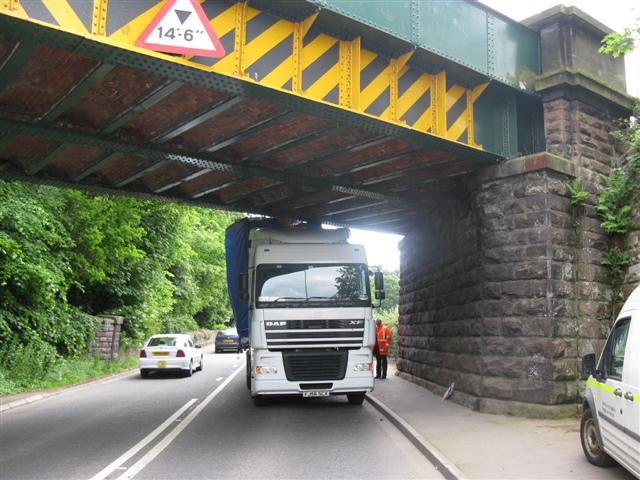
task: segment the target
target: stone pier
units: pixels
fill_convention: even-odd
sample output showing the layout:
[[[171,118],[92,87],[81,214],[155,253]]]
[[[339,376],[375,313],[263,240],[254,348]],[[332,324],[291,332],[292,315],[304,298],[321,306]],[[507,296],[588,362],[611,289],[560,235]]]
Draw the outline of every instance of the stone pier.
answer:
[[[608,29],[576,8],[556,7],[524,22],[541,34],[542,73],[535,85],[543,100],[547,151],[506,161],[467,177],[441,196],[439,204],[401,243],[401,276],[398,369],[404,377],[440,393],[455,381],[453,400],[480,411],[528,416],[561,416],[574,413],[581,394],[580,367],[582,355],[601,349],[611,315],[610,292],[600,258],[609,241],[600,226],[595,207],[604,176],[623,159],[624,148],[616,143],[612,135],[618,118],[628,116],[634,100],[624,93],[624,61],[600,55],[597,50]],[[589,195],[585,208],[572,208],[568,186],[577,177]]]

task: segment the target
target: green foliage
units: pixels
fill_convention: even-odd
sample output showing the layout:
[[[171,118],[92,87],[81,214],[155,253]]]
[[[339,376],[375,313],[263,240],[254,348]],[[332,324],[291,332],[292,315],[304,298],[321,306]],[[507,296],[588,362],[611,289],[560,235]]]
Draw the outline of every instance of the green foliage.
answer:
[[[613,247],[602,254],[601,264],[609,269],[609,274],[614,283],[621,283],[624,278],[626,271],[631,261],[629,253],[624,251],[617,247]]]
[[[605,231],[620,243],[624,243],[625,239],[629,232],[635,214],[631,205],[637,205],[640,200],[640,125],[637,119],[640,115],[640,102],[636,102],[634,109],[635,120],[623,120],[622,125],[622,130],[613,134],[619,140],[625,141],[630,147],[622,168],[613,170],[607,180],[605,189],[599,197],[597,210],[603,221],[601,225]],[[621,288],[625,278],[628,267],[631,261],[630,255],[616,246],[604,253],[600,262],[609,269],[609,281],[611,288],[611,301],[613,318],[616,313],[616,305],[621,301]],[[622,54],[633,51],[640,42],[640,19],[637,19],[635,25],[625,29],[622,34],[612,33],[606,36],[602,41],[603,45],[600,49],[600,53],[611,54],[615,58]]]
[[[582,190],[581,181],[577,178],[568,185],[572,207],[583,207],[585,204],[588,197],[588,192]]]
[[[640,40],[640,21],[636,21],[636,26],[625,28],[622,34],[615,32],[608,34],[602,41],[602,47],[600,47],[599,52],[605,54],[609,54],[616,58],[625,53],[628,53],[634,50],[635,46]]]
[[[94,315],[108,313],[125,316],[122,345],[136,345],[147,335],[161,331],[183,332],[219,323],[230,317],[226,288],[224,230],[239,215],[122,197],[114,198],[71,190],[0,181],[0,361],[3,369],[1,381],[22,388],[49,377],[63,364],[83,355],[95,335],[96,323]]]
[[[34,348],[26,348],[21,351],[18,359],[10,369],[5,366],[0,367],[0,395],[6,395],[29,391],[34,391],[80,383],[92,379],[124,371],[135,367],[138,361],[137,356],[127,357],[122,357],[115,361],[105,362],[94,356],[86,355],[76,358],[64,358],[57,355],[48,355],[53,352],[47,352],[48,347],[44,346],[44,351]]]
[[[632,218],[631,206],[629,205],[633,192],[637,189],[637,185],[634,185],[632,178],[628,171],[620,169],[613,169],[610,175],[606,180],[605,185],[605,189],[599,196],[597,210],[600,216],[603,221],[601,225],[605,232],[611,235],[616,234],[626,234],[631,224]]]

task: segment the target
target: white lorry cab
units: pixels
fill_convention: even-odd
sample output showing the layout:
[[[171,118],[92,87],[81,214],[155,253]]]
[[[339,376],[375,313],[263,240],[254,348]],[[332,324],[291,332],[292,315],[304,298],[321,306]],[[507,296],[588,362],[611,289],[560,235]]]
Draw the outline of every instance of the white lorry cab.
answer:
[[[580,431],[582,447],[585,455],[589,462],[598,466],[606,466],[616,461],[640,479],[640,287],[637,287],[625,303],[613,327],[597,364],[595,360],[595,354],[586,355],[583,359],[583,371],[592,373],[587,380]]]
[[[256,404],[262,404],[270,397],[281,395],[299,395],[303,397],[319,397],[333,395],[346,395],[350,404],[362,404],[366,394],[374,389],[372,350],[375,343],[375,327],[372,315],[372,299],[365,249],[360,245],[348,244],[348,229],[326,230],[319,228],[282,228],[265,221],[242,220],[229,227],[226,234],[227,268],[229,292],[239,334],[249,336],[250,343],[247,355],[246,383]],[[376,298],[384,298],[381,273],[375,272]]]

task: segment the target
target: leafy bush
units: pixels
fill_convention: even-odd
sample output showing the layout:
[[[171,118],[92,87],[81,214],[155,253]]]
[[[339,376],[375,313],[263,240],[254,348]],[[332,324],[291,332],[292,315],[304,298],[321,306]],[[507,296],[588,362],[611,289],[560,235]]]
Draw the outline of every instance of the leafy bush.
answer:
[[[125,317],[121,342],[124,347],[135,347],[148,335],[165,329],[183,332],[214,324],[230,316],[226,285],[224,243],[224,230],[238,215],[165,203],[88,194],[77,191],[0,180],[0,355],[3,371],[0,381],[21,389],[61,370],[61,362],[75,362],[95,335],[96,324],[93,314],[117,314]],[[31,357],[34,365],[26,365]]]

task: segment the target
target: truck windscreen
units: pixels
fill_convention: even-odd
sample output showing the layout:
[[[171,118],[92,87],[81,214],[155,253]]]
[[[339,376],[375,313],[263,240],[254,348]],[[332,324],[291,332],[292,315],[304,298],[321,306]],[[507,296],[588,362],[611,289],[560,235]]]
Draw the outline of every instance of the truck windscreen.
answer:
[[[312,303],[321,303],[325,306],[370,306],[370,299],[367,266],[357,264],[264,264],[257,267],[256,278],[257,306],[261,308],[291,306],[305,307]]]

